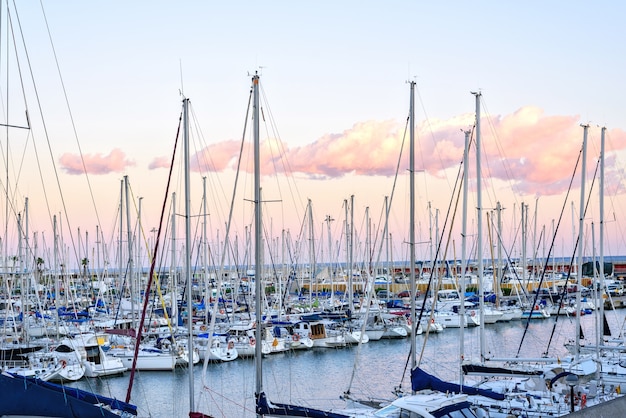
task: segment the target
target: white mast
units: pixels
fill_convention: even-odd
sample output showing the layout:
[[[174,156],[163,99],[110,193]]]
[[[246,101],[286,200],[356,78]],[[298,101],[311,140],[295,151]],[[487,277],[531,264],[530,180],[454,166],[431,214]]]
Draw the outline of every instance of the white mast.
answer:
[[[202,177],[203,189],[203,233],[202,231],[203,239],[203,269],[204,273],[203,277],[204,281],[204,286],[202,287],[204,290],[205,316],[204,322],[206,323],[208,320],[211,292],[210,294],[209,283],[210,279],[208,265],[209,267],[208,247],[207,218],[207,211],[206,176]]]
[[[579,217],[578,257],[577,270],[576,303],[576,307],[577,311],[576,316],[576,340],[575,345],[576,349],[575,354],[576,363],[579,359],[581,331],[580,322],[581,296],[582,273],[583,253],[583,237],[584,219],[585,187],[586,165],[586,158],[587,138],[589,125],[582,125],[584,130],[582,154],[581,177],[581,185]]]
[[[256,380],[256,393],[257,399],[263,392],[262,365],[262,341],[263,337],[262,320],[262,297],[263,293],[262,280],[261,249],[262,241],[261,226],[262,228],[261,203],[260,168],[259,163],[260,159],[259,100],[259,77],[257,73],[252,77],[253,91],[253,111],[254,167],[254,196],[255,218],[255,293],[256,297],[255,310],[256,339],[255,352]],[[262,418],[262,414],[257,414],[257,418]]]
[[[171,306],[171,319],[174,325],[178,327],[178,283],[176,271],[176,194],[174,191],[172,194],[171,233],[171,251],[170,270],[169,287],[171,290],[171,296],[170,300]]]
[[[354,195],[351,195],[350,204],[350,221],[348,225],[348,258],[348,302],[350,311],[352,311],[354,306],[353,300],[354,290],[353,279],[354,275],[353,268],[353,251],[354,241],[353,237],[354,233],[354,229],[353,225],[354,221]]]
[[[461,324],[459,337],[460,339],[460,350],[459,357],[461,368],[464,361],[464,329],[466,325],[465,312],[465,301],[466,283],[465,281],[467,265],[466,252],[467,230],[468,185],[469,165],[469,147],[471,130],[464,131],[465,137],[465,144],[463,160],[463,207],[462,211],[461,262],[461,281],[459,313]],[[464,382],[464,374],[461,370],[460,377],[460,385],[463,386]]]
[[[522,279],[523,286],[527,286],[527,262],[526,264],[527,256],[527,232],[528,220],[527,222],[528,214],[528,205],[523,202],[521,204],[521,231],[522,229],[521,237],[522,249],[521,253]]]
[[[479,289],[480,313],[480,322],[481,330],[484,329],[484,306],[483,271],[482,236],[482,198],[481,175],[481,142],[480,119],[480,102],[481,92],[473,92],[476,104],[476,152],[477,204],[477,227],[478,231],[477,246],[478,270]],[[481,363],[485,362],[485,341],[484,332],[480,332],[480,353]]]
[[[390,263],[389,242],[388,222],[389,214],[389,205],[388,196],[385,196],[384,200],[385,212],[385,221],[384,228],[383,239],[385,243],[385,268],[384,270],[386,274],[387,284],[387,292],[388,298],[390,293],[390,284],[394,279],[394,275],[391,269]]]
[[[133,268],[132,241],[132,232],[130,220],[129,190],[128,180],[128,176],[124,176],[126,210],[127,232],[128,264],[128,280],[130,287],[131,309],[131,315],[133,327],[136,329],[137,320],[135,306],[135,292]],[[138,340],[135,344],[139,344]]]
[[[335,302],[334,301],[334,288],[333,259],[332,249],[331,226],[331,222],[335,220],[328,214],[325,219],[327,224],[328,240],[328,255],[329,263],[328,270],[329,278],[331,286],[331,303]]]
[[[604,180],[605,172],[604,174],[605,166],[605,137],[606,127],[602,127],[601,132],[601,144],[600,167],[600,189],[599,193],[600,209],[599,252],[599,264],[600,286],[601,291],[599,296],[602,296],[605,288],[604,254]],[[600,326],[596,328],[598,333],[602,332],[602,336],[604,333],[604,304],[603,299],[600,297],[598,302],[600,315],[598,314]],[[598,340],[598,345],[601,343]]]
[[[123,232],[123,218],[124,220],[123,211],[123,194],[124,182],[123,178],[120,182],[120,200],[119,223],[119,229],[118,258],[118,281],[117,288],[121,290],[123,283],[122,275],[123,269],[123,240],[122,236]]]
[[[496,296],[499,299],[502,295],[502,291],[500,287],[501,280],[503,275],[502,260],[502,216],[501,218],[502,211],[502,207],[500,201],[498,201],[496,206],[497,214],[497,267],[496,271],[497,275],[497,290],[498,292]]]
[[[414,124],[415,126],[414,103],[414,99],[415,81],[410,81],[410,110],[409,115],[410,141],[409,160],[410,188],[410,224],[409,228],[410,274],[411,320],[412,318],[411,343],[411,371],[417,366],[416,346],[417,325],[416,316],[416,303],[415,299],[416,291],[416,282],[415,267],[416,263],[415,256],[415,166],[415,139]],[[431,263],[433,261],[431,255]]]
[[[187,308],[188,330],[188,357],[189,365],[188,369],[189,385],[189,399],[190,411],[194,411],[194,396],[193,349],[193,308],[191,265],[191,234],[190,211],[191,202],[190,201],[190,179],[189,156],[189,135],[188,112],[189,99],[185,98],[183,101],[183,114],[184,122],[183,139],[184,161],[185,214],[185,279],[187,286]]]
[[[315,271],[315,259],[314,236],[314,226],[312,212],[312,204],[311,199],[308,199],[308,208],[309,228],[309,305],[311,310],[313,305],[312,302],[313,282]]]

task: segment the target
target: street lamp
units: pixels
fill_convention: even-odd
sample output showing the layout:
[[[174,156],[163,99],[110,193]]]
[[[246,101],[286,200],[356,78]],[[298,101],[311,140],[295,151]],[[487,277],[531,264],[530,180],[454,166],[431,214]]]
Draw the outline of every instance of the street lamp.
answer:
[[[574,374],[569,374],[565,379],[566,383],[570,386],[570,412],[574,412],[575,408],[574,395],[574,388],[578,383],[578,376]]]

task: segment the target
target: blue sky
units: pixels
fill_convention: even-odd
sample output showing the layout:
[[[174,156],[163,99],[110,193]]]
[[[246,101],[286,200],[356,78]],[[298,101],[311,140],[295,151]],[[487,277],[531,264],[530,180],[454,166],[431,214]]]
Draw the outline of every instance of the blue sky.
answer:
[[[261,71],[263,88],[276,127],[263,132],[280,139],[295,162],[298,193],[286,192],[299,202],[283,210],[279,224],[288,218],[292,229],[297,229],[307,197],[313,199],[320,225],[327,212],[342,216],[342,202],[354,193],[359,217],[368,205],[378,214],[384,196],[390,195],[401,133],[408,110],[408,79],[418,82],[419,163],[428,170],[418,180],[420,235],[426,236],[427,202],[445,212],[451,195],[462,136],[459,129],[470,125],[475,102],[469,91],[483,91],[484,116],[495,122],[483,125],[501,150],[491,153],[493,172],[498,159],[520,163],[508,174],[498,178],[488,193],[511,209],[540,196],[539,226],[557,218],[564,197],[554,185],[566,182],[574,162],[556,160],[576,154],[582,140],[581,122],[592,125],[590,161],[597,159],[598,125],[607,126],[613,146],[612,177],[620,190],[625,141],[622,102],[626,96],[622,45],[624,5],[617,2],[538,1],[522,2],[329,1],[211,2],[120,1],[102,2],[42,2],[77,134],[76,140],[53,57],[40,4],[18,4],[18,12],[51,139],[51,153],[68,196],[80,190],[82,198],[72,198],[72,218],[85,228],[94,229],[93,206],[98,207],[106,230],[113,227],[121,177],[128,174],[137,194],[145,197],[147,223],[154,227],[163,195],[165,169],[149,170],[150,163],[170,155],[180,107],[180,89],[191,99],[203,134],[193,152],[202,153],[202,146],[223,150],[220,144],[241,139],[251,72]],[[69,175],[63,158],[79,155],[78,144],[84,156],[96,196],[94,204],[87,199],[84,176]],[[400,208],[394,221],[399,243],[406,232],[406,208]],[[36,177],[29,183],[25,175],[23,194],[36,201]],[[210,175],[229,190],[232,173],[224,172]],[[622,194],[615,192],[610,211],[620,214]],[[571,251],[570,232],[560,245],[565,255]],[[341,154],[323,153],[335,144],[344,144]],[[406,185],[395,202],[406,207]],[[326,169],[320,162],[326,158],[338,163]],[[63,209],[59,203],[50,205],[52,214]],[[381,147],[381,138],[386,138],[392,149]],[[614,248],[623,248],[623,242],[613,242]],[[578,204],[577,194],[568,198]],[[515,216],[509,214],[510,230]]]

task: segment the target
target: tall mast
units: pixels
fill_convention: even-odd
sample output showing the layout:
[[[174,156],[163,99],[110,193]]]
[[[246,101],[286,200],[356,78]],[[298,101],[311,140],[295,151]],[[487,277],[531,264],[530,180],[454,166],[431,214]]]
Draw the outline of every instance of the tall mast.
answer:
[[[465,144],[463,162],[463,207],[462,211],[461,262],[461,291],[460,298],[459,313],[461,324],[459,337],[460,339],[460,349],[459,358],[461,368],[464,360],[464,329],[466,325],[465,312],[465,299],[466,285],[465,278],[467,266],[466,252],[467,230],[467,211],[468,203],[467,199],[468,193],[469,159],[469,147],[471,130],[464,131],[465,137]],[[464,383],[464,375],[461,371],[460,376],[460,386],[462,387]]]
[[[497,276],[497,282],[498,286],[497,288],[498,292],[496,296],[499,299],[502,295],[502,291],[500,287],[501,280],[503,275],[502,260],[502,215],[502,207],[500,201],[498,201],[496,206],[497,214],[497,270],[496,268]]]
[[[580,322],[581,298],[582,273],[583,253],[583,240],[584,218],[585,189],[587,140],[589,125],[582,125],[584,130],[583,139],[582,155],[581,176],[581,185],[579,217],[578,255],[577,268],[577,274],[576,278],[577,282],[576,291],[576,340],[575,345],[576,349],[575,354],[576,363],[579,359],[581,331]]]
[[[138,282],[141,286],[141,279],[143,272],[142,247],[142,242],[141,238],[143,233],[142,216],[142,205],[143,197],[138,197],[138,225],[137,234],[135,242],[136,248],[136,257],[138,266],[137,271]],[[86,231],[85,248],[86,256],[88,259],[88,231]]]
[[[262,353],[261,351],[263,334],[262,323],[262,295],[263,297],[261,251],[262,239],[261,228],[262,224],[261,207],[260,166],[259,167],[260,157],[259,88],[259,77],[257,73],[252,77],[253,91],[253,143],[254,151],[254,197],[255,219],[255,293],[256,297],[255,310],[256,336],[255,355],[256,377],[256,393],[258,398],[263,392],[262,365]],[[257,414],[257,417],[262,418],[262,414]]]
[[[384,228],[383,239],[385,243],[385,268],[384,270],[386,275],[387,283],[387,292],[388,298],[390,293],[390,282],[394,279],[394,275],[391,269],[390,265],[389,242],[388,220],[389,214],[389,205],[388,196],[385,196],[384,200],[385,212],[385,221]]]
[[[171,217],[171,241],[170,272],[169,287],[171,290],[171,298],[170,300],[172,312],[172,320],[177,327],[178,325],[178,291],[179,293],[176,266],[176,250],[177,252],[176,243],[176,192],[172,192]]]
[[[208,268],[209,264],[208,253],[208,244],[207,221],[207,205],[206,182],[207,179],[205,175],[202,179],[203,185],[203,254],[203,267],[204,275],[203,273],[204,285],[202,288],[204,289],[204,298],[205,302],[210,301],[209,280],[209,275]],[[204,322],[206,323],[208,321],[209,305],[206,305]]]
[[[124,176],[125,194],[126,212],[127,232],[128,264],[128,279],[130,287],[131,307],[131,315],[133,326],[136,329],[137,322],[135,304],[135,293],[133,265],[132,242],[132,232],[130,218],[129,189],[128,180],[128,176]],[[138,340],[135,344],[139,344]]]
[[[331,229],[331,223],[334,219],[328,214],[325,219],[327,224],[328,246],[328,252],[329,268],[328,272],[331,286],[331,302],[334,302],[333,297],[334,299],[334,286],[333,281],[334,277],[333,270],[333,263]]]
[[[348,298],[349,308],[351,312],[354,306],[353,301],[354,289],[353,280],[354,274],[353,269],[353,265],[354,231],[354,195],[351,195],[350,202],[350,221],[348,225],[348,249],[349,253],[348,262],[349,263],[348,270]]]
[[[480,314],[480,324],[481,330],[484,330],[484,297],[483,274],[484,270],[482,248],[482,210],[481,165],[481,142],[480,119],[480,102],[481,92],[474,92],[476,111],[476,152],[477,204],[477,227],[478,231],[477,246],[478,269]],[[481,363],[485,362],[485,343],[484,332],[480,332],[480,351]]]
[[[311,199],[308,199],[307,214],[309,221],[309,286],[309,305],[311,310],[313,303],[312,298],[313,288],[313,284],[315,269],[315,258],[314,235],[314,227],[312,211],[312,203]]]
[[[185,214],[185,278],[185,282],[187,286],[187,300],[188,338],[188,359],[189,365],[188,369],[189,385],[189,403],[190,411],[194,411],[194,391],[193,354],[193,308],[191,265],[191,248],[190,197],[189,137],[189,119],[188,112],[189,98],[183,99],[183,121],[184,125],[183,136],[184,166]]]
[[[415,151],[415,133],[414,129],[415,121],[414,99],[415,81],[410,81],[410,110],[409,117],[410,139],[409,162],[410,186],[409,184],[410,194],[410,220],[409,233],[410,269],[410,286],[411,308],[412,327],[411,334],[411,370],[413,370],[417,364],[416,347],[416,308],[416,303],[415,299],[416,291],[416,284],[415,267],[416,263],[415,256],[415,167],[415,159],[414,155]]]
[[[21,271],[30,271],[30,266],[31,254],[29,240],[29,200],[27,196],[25,199],[24,216],[25,220],[24,225],[24,231],[25,229],[24,236],[26,252],[25,265],[24,268],[26,269]]]
[[[600,167],[600,182],[599,201],[600,214],[599,247],[599,265],[600,287],[603,293],[605,288],[604,253],[604,180],[605,172],[604,174],[605,166],[605,137],[606,127],[602,127],[601,132],[601,144]],[[602,292],[599,297],[598,302],[600,315],[598,315],[598,319],[599,325],[596,329],[599,335],[600,330],[604,330],[604,305],[602,297]],[[600,343],[600,337],[598,340],[598,346]],[[600,355],[598,350],[598,357]]]
[[[124,213],[123,209],[124,207],[123,200],[124,180],[122,179],[120,183],[120,197],[119,226],[119,232],[118,255],[119,253],[118,262],[118,289],[120,289],[124,282],[122,278],[123,266],[123,225]]]

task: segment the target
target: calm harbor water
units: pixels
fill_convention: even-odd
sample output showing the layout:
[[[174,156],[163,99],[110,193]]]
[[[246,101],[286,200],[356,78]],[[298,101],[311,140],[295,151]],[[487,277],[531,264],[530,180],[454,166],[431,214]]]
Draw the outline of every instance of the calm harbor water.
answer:
[[[410,339],[373,341],[362,346],[342,349],[317,349],[284,353],[266,357],[263,362],[264,388],[270,400],[316,407],[343,407],[343,402],[338,398],[350,387],[351,394],[360,398],[390,399],[393,388],[401,384],[404,389],[410,389],[409,372],[405,370],[410,350]],[[239,359],[231,362],[208,364],[204,374],[202,364],[194,367],[196,410],[217,417],[254,417],[255,368],[253,359]],[[189,409],[188,372],[184,367],[172,372],[137,372],[131,402],[138,406],[140,417],[187,417]],[[459,379],[460,329],[447,329],[439,334],[430,334],[427,341],[423,335],[417,337],[417,355],[422,354],[421,367],[443,379],[454,381]],[[575,336],[575,318],[560,316],[555,324],[555,317],[545,320],[533,320],[527,330],[519,353],[519,357],[540,357],[548,348],[548,341],[554,328],[554,334],[548,353],[548,357],[558,357],[567,354],[563,344]],[[516,357],[526,326],[525,320],[486,325],[484,336],[486,351],[492,357]],[[72,385],[119,399],[125,399],[130,373],[126,372],[124,376],[101,379],[84,379]],[[465,358],[478,361],[480,353],[480,328],[465,329]],[[584,315],[580,320],[588,344],[595,344],[594,315]],[[607,311],[607,317],[615,337],[619,334],[624,317],[624,310]]]

